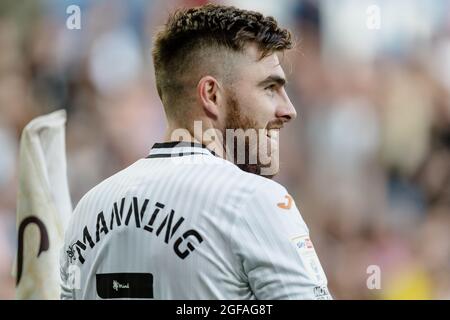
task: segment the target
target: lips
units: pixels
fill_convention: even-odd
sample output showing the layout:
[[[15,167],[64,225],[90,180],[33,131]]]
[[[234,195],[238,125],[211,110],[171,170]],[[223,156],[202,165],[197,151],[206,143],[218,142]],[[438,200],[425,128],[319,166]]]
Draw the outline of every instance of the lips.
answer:
[[[267,130],[266,128],[266,136],[270,138],[271,139],[277,139],[279,134],[280,129],[276,128],[272,128],[274,129],[269,129]]]

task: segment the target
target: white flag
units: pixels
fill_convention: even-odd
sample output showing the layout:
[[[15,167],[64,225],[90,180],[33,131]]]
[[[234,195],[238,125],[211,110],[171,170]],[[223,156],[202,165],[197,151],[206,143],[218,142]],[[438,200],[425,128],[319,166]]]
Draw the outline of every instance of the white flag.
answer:
[[[60,299],[60,289],[59,255],[64,239],[64,230],[72,210],[66,171],[65,140],[65,131],[66,113],[63,109],[44,116],[38,117],[30,122],[23,131],[20,144],[19,185],[17,197],[17,214],[18,250],[14,270],[16,277],[16,299]]]

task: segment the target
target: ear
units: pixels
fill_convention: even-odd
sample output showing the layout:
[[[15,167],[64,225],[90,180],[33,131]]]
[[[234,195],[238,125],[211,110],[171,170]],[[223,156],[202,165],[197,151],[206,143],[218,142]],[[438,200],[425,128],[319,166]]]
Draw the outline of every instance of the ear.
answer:
[[[213,120],[217,120],[220,116],[222,110],[221,106],[223,98],[223,93],[218,81],[214,77],[210,76],[203,76],[199,81],[197,87],[197,95],[204,110],[208,117],[212,118]]]

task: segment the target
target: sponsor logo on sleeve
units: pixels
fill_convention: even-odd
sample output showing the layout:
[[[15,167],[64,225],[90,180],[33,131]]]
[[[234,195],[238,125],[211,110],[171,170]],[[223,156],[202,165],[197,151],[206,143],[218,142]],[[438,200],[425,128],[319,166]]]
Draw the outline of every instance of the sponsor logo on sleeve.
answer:
[[[291,239],[292,244],[295,246],[296,250],[300,257],[302,261],[306,271],[308,275],[314,279],[317,283],[322,284],[326,284],[327,280],[324,272],[322,268],[312,242],[309,235],[302,235]]]

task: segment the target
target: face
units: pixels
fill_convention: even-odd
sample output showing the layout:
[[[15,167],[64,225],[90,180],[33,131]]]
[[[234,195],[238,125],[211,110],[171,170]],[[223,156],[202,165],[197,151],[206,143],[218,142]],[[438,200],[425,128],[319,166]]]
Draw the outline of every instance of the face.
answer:
[[[225,122],[225,129],[244,129],[239,131],[234,130],[234,136],[227,136],[227,132],[224,133],[226,148],[232,155],[234,161],[242,170],[270,177],[274,176],[279,170],[279,131],[286,122],[295,119],[296,112],[285,90],[285,75],[277,55],[273,54],[259,60],[260,54],[256,47],[250,46],[247,50],[245,57],[239,62],[232,84],[227,90],[227,114]],[[246,156],[239,159],[239,151]]]

